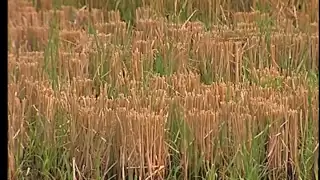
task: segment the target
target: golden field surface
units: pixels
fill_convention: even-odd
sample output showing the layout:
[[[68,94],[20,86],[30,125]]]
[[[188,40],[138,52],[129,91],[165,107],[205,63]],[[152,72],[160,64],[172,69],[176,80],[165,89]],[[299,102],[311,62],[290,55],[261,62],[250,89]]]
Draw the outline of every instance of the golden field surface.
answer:
[[[157,1],[143,0],[8,0],[9,29],[8,44],[8,123],[9,179],[70,179],[74,180],[97,179],[146,179],[153,180],[226,179],[265,180],[290,179],[309,180],[318,179],[318,173],[319,62],[318,1],[262,0],[161,0]]]

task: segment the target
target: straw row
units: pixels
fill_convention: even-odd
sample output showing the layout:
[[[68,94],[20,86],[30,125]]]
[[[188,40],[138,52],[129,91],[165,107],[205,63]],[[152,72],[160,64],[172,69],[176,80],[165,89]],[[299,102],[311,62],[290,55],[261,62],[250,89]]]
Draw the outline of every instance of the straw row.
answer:
[[[289,35],[275,34],[270,37],[270,43],[267,38],[254,36],[243,41],[236,41],[230,40],[222,41],[202,36],[194,40],[186,38],[181,42],[169,44],[170,40],[161,39],[149,40],[136,40],[132,42],[132,51],[116,47],[109,43],[95,43],[92,37],[85,36],[80,32],[62,32],[61,35],[63,40],[59,46],[63,49],[66,48],[81,53],[81,58],[76,55],[70,54],[66,59],[60,55],[55,58],[51,56],[51,61],[57,63],[58,71],[58,75],[64,77],[67,72],[69,78],[76,77],[80,74],[90,76],[89,68],[90,64],[94,67],[98,67],[103,63],[107,63],[105,58],[111,58],[113,62],[110,62],[109,67],[112,70],[111,66],[117,69],[116,72],[123,70],[128,71],[130,79],[140,80],[144,77],[143,72],[153,72],[158,60],[169,69],[164,69],[164,73],[181,73],[192,70],[193,72],[207,75],[218,81],[223,74],[224,80],[238,82],[243,82],[245,79],[244,73],[248,71],[253,78],[254,74],[251,72],[256,68],[273,67],[280,71],[285,70],[289,73],[294,71],[298,72],[304,69],[317,71],[318,67],[318,50],[318,36],[296,35]],[[127,40],[125,33],[123,32],[111,37],[110,41],[115,37],[124,37],[116,39],[120,44]],[[29,44],[27,39],[25,49],[21,47],[17,50],[23,52],[37,48]],[[44,64],[45,59],[35,58],[36,63]],[[140,39],[137,32],[133,39]],[[117,78],[117,74],[111,74],[113,78]],[[94,50],[97,45],[101,48]],[[118,51],[119,53],[114,54],[114,50]],[[43,48],[38,42],[37,46]],[[35,33],[40,37],[41,33]],[[99,53],[103,50],[103,56]],[[45,40],[41,40],[43,44]],[[30,36],[34,38],[37,36]]]
[[[9,86],[9,109],[10,127],[15,127],[19,129],[11,129],[12,134],[17,134],[16,139],[20,139],[25,133],[24,117],[36,115],[46,128],[46,132],[40,138],[49,143],[55,143],[54,130],[58,121],[54,116],[55,112],[62,111],[71,116],[67,123],[70,141],[74,156],[77,160],[77,164],[84,164],[89,165],[89,159],[82,159],[90,154],[93,159],[109,147],[120,150],[119,154],[115,153],[116,159],[122,159],[122,162],[118,162],[118,172],[124,176],[123,167],[140,167],[139,174],[145,174],[144,163],[149,165],[148,173],[155,172],[154,167],[166,166],[167,147],[164,143],[164,126],[168,111],[168,106],[174,102],[178,102],[185,112],[185,119],[194,136],[194,143],[209,161],[215,157],[210,155],[214,145],[206,142],[212,142],[217,133],[217,129],[223,122],[227,123],[228,131],[228,136],[232,141],[221,147],[219,151],[230,155],[234,154],[239,144],[252,140],[256,128],[262,128],[271,122],[270,137],[268,144],[268,163],[271,168],[284,167],[284,162],[297,162],[297,152],[299,141],[299,135],[307,124],[305,120],[310,118],[317,120],[318,110],[315,105],[318,100],[318,93],[309,94],[301,87],[291,93],[284,93],[248,86],[233,86],[221,84],[212,85],[204,94],[187,94],[184,99],[179,96],[168,97],[165,92],[157,90],[150,96],[139,96],[134,93],[130,96],[113,100],[107,99],[102,96],[97,98],[85,96],[77,98],[75,93],[62,92],[55,96],[48,83],[37,83],[27,79],[24,88],[13,84]],[[307,100],[310,95],[313,103],[310,110]],[[95,144],[100,141],[108,142],[112,141],[112,145],[104,144]],[[242,126],[247,123],[251,131],[246,135],[247,129]],[[89,172],[93,167],[88,166],[83,172]],[[21,102],[17,95],[25,94]],[[94,148],[101,150],[97,154],[92,146],[101,148]],[[182,145],[181,152],[188,151]],[[120,138],[113,141],[109,136]],[[280,152],[285,149],[286,155]],[[86,86],[78,81],[80,86]],[[149,154],[149,156],[140,156],[144,154]],[[100,137],[99,141],[93,139]]]

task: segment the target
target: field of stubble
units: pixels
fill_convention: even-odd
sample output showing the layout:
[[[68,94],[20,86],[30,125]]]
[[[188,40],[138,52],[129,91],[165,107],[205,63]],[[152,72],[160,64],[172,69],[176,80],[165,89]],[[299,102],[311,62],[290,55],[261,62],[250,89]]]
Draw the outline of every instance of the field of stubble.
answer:
[[[240,1],[224,0],[89,0],[9,0],[8,70],[9,74],[8,93],[9,149],[9,179],[62,179],[82,180],[89,179],[190,180],[196,179],[217,180],[260,180],[296,179],[307,180],[318,179],[318,170],[319,62],[318,0],[297,1],[279,0],[244,0]]]

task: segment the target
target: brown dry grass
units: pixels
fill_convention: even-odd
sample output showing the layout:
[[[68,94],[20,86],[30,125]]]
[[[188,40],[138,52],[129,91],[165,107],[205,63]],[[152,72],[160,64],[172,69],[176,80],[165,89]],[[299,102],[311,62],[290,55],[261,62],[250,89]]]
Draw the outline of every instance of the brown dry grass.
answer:
[[[15,1],[11,0],[9,8],[9,47],[8,66],[9,76],[8,93],[9,147],[9,175],[11,179],[28,178],[44,178],[36,160],[24,159],[21,154],[27,153],[44,158],[40,153],[46,148],[60,151],[62,147],[69,155],[65,160],[72,170],[73,179],[103,178],[115,175],[119,179],[136,176],[140,179],[165,179],[174,167],[171,155],[178,151],[182,177],[190,180],[193,168],[214,165],[218,167],[217,173],[221,179],[228,179],[234,176],[228,168],[231,162],[240,177],[246,177],[245,161],[241,149],[245,146],[249,152],[256,147],[252,142],[266,133],[260,153],[265,153],[263,163],[270,179],[286,178],[290,176],[310,178],[312,169],[303,170],[302,147],[310,137],[311,154],[318,152],[318,87],[311,86],[308,72],[318,72],[319,46],[318,18],[315,6],[319,1],[309,1],[303,4],[302,10],[298,13],[296,5],[279,1],[271,1],[272,13],[252,12],[237,12],[241,10],[250,11],[249,4],[255,9],[258,1],[245,2],[243,7],[227,1],[187,2],[185,11],[191,15],[197,7],[207,14],[208,21],[217,23],[207,30],[204,24],[190,19],[175,23],[165,18],[163,10],[170,7],[176,15],[182,7],[180,1],[142,1],[143,6],[135,9],[135,22],[133,30],[122,20],[120,11],[107,11],[103,9],[77,9],[66,5],[54,11],[50,0],[38,1],[39,10],[23,0]],[[173,130],[166,126],[178,118],[184,121],[181,143],[174,148],[167,138]],[[62,173],[55,172],[51,175],[62,179]],[[310,160],[313,168],[317,171],[316,160]],[[172,104],[179,105],[179,113],[174,111]],[[88,5],[92,7],[99,7],[100,3]],[[218,18],[226,25],[218,25]],[[45,166],[42,170],[53,171]],[[309,130],[314,134],[307,136]]]

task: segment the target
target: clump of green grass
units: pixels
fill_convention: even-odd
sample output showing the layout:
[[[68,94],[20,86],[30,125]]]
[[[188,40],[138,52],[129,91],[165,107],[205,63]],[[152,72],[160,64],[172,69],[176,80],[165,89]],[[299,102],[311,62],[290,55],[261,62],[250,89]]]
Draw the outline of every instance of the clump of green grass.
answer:
[[[168,179],[179,179],[183,177],[183,168],[181,162],[182,158],[182,152],[181,152],[184,139],[182,139],[188,137],[187,130],[187,125],[186,125],[181,113],[181,110],[179,110],[176,104],[173,104],[169,115],[168,117],[166,130],[167,132],[167,142],[169,149],[169,156],[168,163],[169,161],[168,168],[168,172],[169,174],[167,175]]]
[[[44,65],[43,70],[48,74],[49,78],[51,81],[53,89],[58,89],[59,85],[59,76],[57,66],[58,66],[59,50],[59,41],[60,43],[59,36],[59,28],[56,14],[54,13],[53,21],[51,22],[49,30],[49,39],[44,52]]]
[[[50,120],[47,119],[40,114],[32,113],[29,115],[27,123],[28,129],[27,136],[30,138],[25,142],[23,144],[22,152],[16,152],[19,153],[15,155],[16,159],[17,174],[14,176],[20,179],[27,178],[56,179],[54,178],[68,179],[72,178],[72,167],[70,163],[71,159],[69,151],[67,148],[69,142],[68,137],[68,123],[69,121],[68,116],[65,112],[57,110],[54,116],[54,119]],[[55,127],[45,128],[50,125],[48,121],[54,122]],[[54,138],[52,139],[47,138],[49,137]],[[48,137],[48,132],[50,134]]]
[[[193,179],[201,177],[201,172],[203,168],[203,159],[199,150],[195,143],[194,135],[187,122],[183,118],[182,110],[175,102],[171,106],[169,114],[167,121],[167,129],[166,127],[167,138],[166,142],[169,149],[168,166],[166,179],[179,179],[184,178]]]

